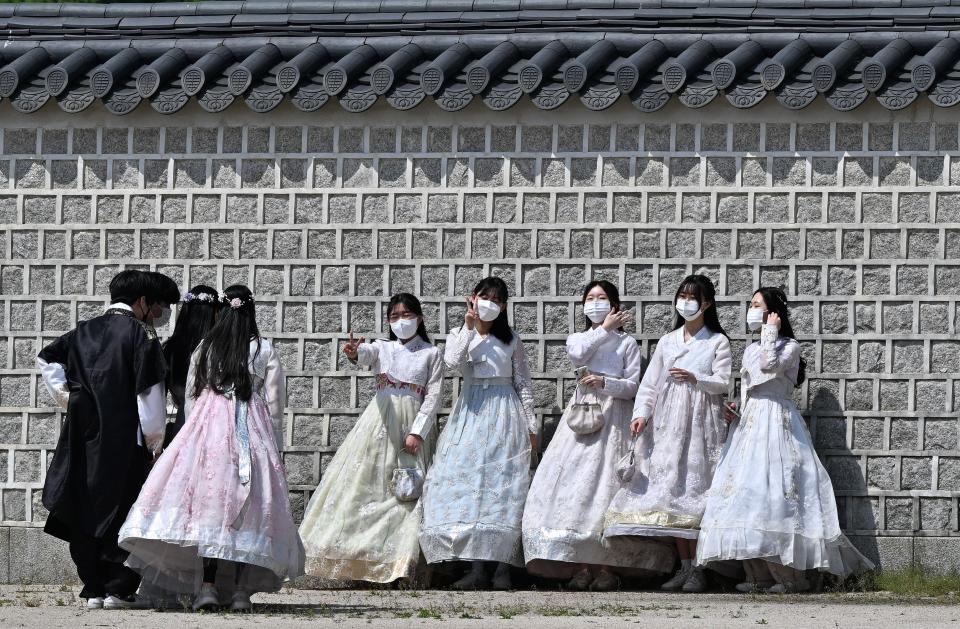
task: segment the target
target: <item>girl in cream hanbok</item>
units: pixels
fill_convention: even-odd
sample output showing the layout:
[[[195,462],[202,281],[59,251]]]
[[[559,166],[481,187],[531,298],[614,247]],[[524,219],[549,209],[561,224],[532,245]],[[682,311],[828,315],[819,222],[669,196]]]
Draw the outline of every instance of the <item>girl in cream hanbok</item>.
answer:
[[[440,350],[431,344],[425,329],[421,304],[415,296],[403,292],[391,298],[387,309],[391,339],[365,343],[352,337],[343,350],[348,359],[375,372],[377,392],[334,456],[307,507],[300,531],[307,553],[307,574],[332,579],[388,583],[397,579],[413,577],[420,554],[418,538],[421,515],[419,492],[432,455],[437,410],[441,402],[444,366]]]
[[[631,481],[618,491],[606,512],[604,536],[611,539],[621,536],[663,536],[673,538],[681,560],[681,566],[677,573],[660,587],[667,590],[702,591],[707,587],[703,570],[693,565],[698,533],[706,497],[725,438],[727,426],[723,417],[722,399],[729,389],[731,370],[730,344],[716,314],[714,285],[703,275],[691,275],[684,279],[677,292],[675,301],[678,314],[674,330],[661,338],[641,382],[633,411],[632,432],[639,435],[636,447],[638,469]]]
[[[622,543],[611,546],[603,544],[602,536],[605,511],[621,484],[616,472],[616,463],[631,448],[630,423],[642,365],[641,353],[635,339],[623,331],[623,324],[630,320],[630,313],[622,310],[617,288],[607,281],[599,280],[587,284],[582,300],[587,330],[569,336],[566,343],[567,353],[574,366],[588,371],[579,381],[569,404],[599,402],[603,422],[599,429],[588,434],[576,433],[565,419],[560,422],[533,479],[523,515],[523,543],[528,572],[548,577],[569,579],[569,589],[603,591],[614,589],[619,583],[615,571],[629,571],[633,576],[668,573],[674,564],[674,551],[670,546],[647,538],[618,538]]]
[[[742,367],[742,414],[722,454],[708,498],[697,553],[697,561],[701,565],[720,560],[743,560],[747,579],[736,587],[741,591],[799,592],[811,588],[804,570],[815,569],[844,577],[854,572],[872,569],[872,564],[856,550],[841,532],[831,480],[816,454],[809,431],[792,398],[793,389],[803,381],[805,367],[799,343],[794,339],[784,292],[777,288],[760,288],[753,296],[747,320],[751,330],[760,330],[760,340],[745,348]]]
[[[509,565],[522,566],[521,519],[530,479],[531,450],[536,448],[537,425],[529,369],[521,340],[508,324],[506,312],[508,293],[506,284],[500,278],[490,277],[480,282],[468,302],[463,327],[448,334],[444,359],[449,368],[459,369],[463,377],[460,396],[437,443],[437,456],[428,475],[424,493],[424,518],[420,536],[420,543],[427,561],[433,563],[458,560],[472,562],[469,573],[453,585],[462,589],[485,587],[489,582],[485,562],[497,562],[493,585],[497,589],[511,588]]]

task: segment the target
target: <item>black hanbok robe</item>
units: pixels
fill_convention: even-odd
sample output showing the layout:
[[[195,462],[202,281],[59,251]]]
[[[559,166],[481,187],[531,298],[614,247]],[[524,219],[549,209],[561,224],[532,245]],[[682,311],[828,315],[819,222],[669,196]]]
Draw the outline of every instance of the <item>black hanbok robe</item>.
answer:
[[[38,356],[48,363],[63,364],[70,392],[67,413],[43,489],[43,504],[50,512],[45,529],[50,534],[68,541],[77,534],[99,538],[115,535],[136,498],[148,472],[148,452],[138,441],[140,426],[137,396],[165,379],[165,364],[160,344],[155,332],[124,309],[110,309],[105,314],[84,322],[43,349]]]

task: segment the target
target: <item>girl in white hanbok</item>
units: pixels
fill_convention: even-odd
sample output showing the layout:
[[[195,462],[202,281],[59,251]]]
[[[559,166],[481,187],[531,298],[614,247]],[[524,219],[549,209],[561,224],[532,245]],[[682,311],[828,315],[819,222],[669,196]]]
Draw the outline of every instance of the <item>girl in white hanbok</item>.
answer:
[[[421,515],[419,495],[431,457],[436,413],[441,401],[444,366],[440,350],[431,344],[424,327],[422,306],[415,296],[403,292],[391,298],[387,309],[391,339],[367,343],[351,338],[342,351],[350,361],[375,371],[377,392],[326,468],[322,481],[308,504],[300,530],[306,550],[308,574],[330,579],[386,582],[412,577],[420,555],[418,538]]]
[[[714,285],[703,275],[691,275],[684,279],[677,292],[675,302],[678,313],[674,331],[661,338],[641,382],[633,411],[632,432],[639,435],[636,447],[639,471],[615,496],[606,513],[604,535],[608,538],[623,536],[664,536],[674,538],[682,566],[673,577],[661,586],[665,590],[704,591],[707,582],[701,568],[694,566],[698,531],[708,489],[726,436],[722,399],[729,389],[731,369],[730,344],[716,314]]]
[[[736,587],[741,591],[799,592],[811,588],[804,571],[812,568],[841,576],[872,568],[872,564],[856,550],[841,532],[831,480],[816,454],[809,431],[792,398],[792,390],[804,380],[804,361],[790,324],[785,293],[777,288],[760,288],[753,296],[747,318],[751,330],[761,329],[760,340],[745,349],[742,367],[742,414],[722,454],[707,501],[697,553],[698,564],[721,560],[743,560],[747,579]]]
[[[237,284],[224,290],[224,305],[215,324],[192,356],[185,389],[186,422],[152,469],[119,534],[121,547],[131,552],[126,564],[141,573],[145,581],[175,592],[197,592],[194,609],[217,608],[227,594],[231,610],[250,611],[252,592],[277,592],[284,581],[303,575],[303,548],[293,520],[281,455],[283,411],[285,402],[284,377],[278,354],[269,341],[260,337],[255,318],[254,300],[248,288]],[[231,583],[225,583],[222,572],[232,573]],[[218,591],[219,586],[233,592]]]
[[[570,578],[568,588],[575,590],[607,591],[615,588],[619,582],[614,570],[627,568],[633,575],[668,573],[674,564],[673,548],[643,537],[612,547],[602,544],[604,513],[621,484],[616,474],[616,463],[631,448],[630,423],[642,365],[641,353],[635,339],[623,331],[623,324],[630,320],[630,313],[622,310],[618,289],[608,281],[598,280],[587,285],[582,301],[587,330],[570,335],[566,341],[567,352],[574,366],[587,372],[580,379],[570,403],[599,402],[604,424],[594,432],[579,435],[562,418],[538,468],[527,497],[523,518],[523,543],[528,572],[552,578]]]
[[[492,586],[498,589],[511,588],[509,565],[522,566],[521,520],[530,477],[531,451],[536,449],[537,423],[528,364],[520,338],[509,326],[506,313],[508,290],[502,279],[491,277],[480,281],[467,303],[464,325],[448,335],[444,357],[447,366],[460,370],[463,377],[459,398],[438,441],[435,462],[428,475],[423,497],[424,517],[420,537],[421,547],[428,563],[458,560],[472,561],[470,572],[453,585],[461,590],[485,587],[489,581],[484,562],[497,562]]]

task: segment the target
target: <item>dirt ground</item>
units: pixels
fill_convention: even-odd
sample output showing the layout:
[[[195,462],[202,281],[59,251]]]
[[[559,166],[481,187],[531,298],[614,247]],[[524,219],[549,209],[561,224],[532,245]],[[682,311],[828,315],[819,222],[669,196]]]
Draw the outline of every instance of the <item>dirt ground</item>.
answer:
[[[171,627],[177,629],[251,626],[272,627],[465,627],[478,629],[594,627],[599,629],[637,625],[660,628],[687,627],[719,628],[760,626],[817,628],[835,627],[876,629],[918,627],[960,627],[960,597],[950,596],[938,599],[905,600],[882,593],[854,594],[820,594],[797,596],[717,594],[688,595],[653,592],[578,593],[551,591],[487,592],[465,593],[436,590],[313,590],[289,589],[276,594],[254,596],[255,612],[249,615],[179,611],[87,611],[77,596],[78,589],[65,586],[0,586],[0,627],[86,627],[127,626],[148,629]]]

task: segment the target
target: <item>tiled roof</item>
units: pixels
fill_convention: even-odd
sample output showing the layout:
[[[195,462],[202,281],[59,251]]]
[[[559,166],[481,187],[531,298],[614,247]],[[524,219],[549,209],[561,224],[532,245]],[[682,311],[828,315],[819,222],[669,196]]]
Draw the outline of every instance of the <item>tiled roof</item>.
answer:
[[[68,112],[81,112],[100,100],[112,113],[125,114],[142,105],[173,114],[194,98],[207,111],[219,112],[241,100],[257,112],[269,112],[285,100],[308,112],[336,103],[351,112],[364,112],[381,98],[398,110],[413,108],[429,98],[444,110],[459,110],[477,98],[493,110],[505,110],[525,98],[541,109],[553,109],[574,98],[590,109],[604,109],[623,97],[645,112],[657,111],[674,97],[689,108],[701,107],[718,99],[743,109],[770,98],[791,109],[803,108],[821,96],[837,110],[851,110],[872,97],[890,110],[906,107],[922,95],[943,107],[960,103],[960,0],[459,0],[260,0],[248,2],[80,5],[60,4],[0,4],[0,96],[20,112],[33,112],[52,101]]]

